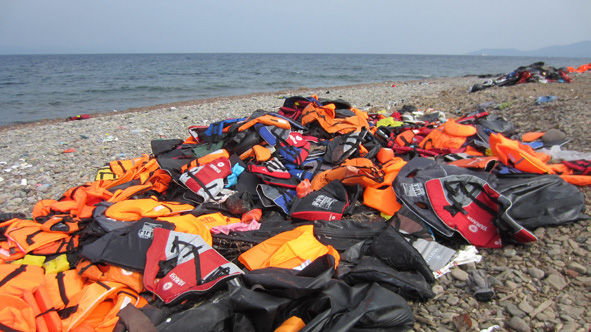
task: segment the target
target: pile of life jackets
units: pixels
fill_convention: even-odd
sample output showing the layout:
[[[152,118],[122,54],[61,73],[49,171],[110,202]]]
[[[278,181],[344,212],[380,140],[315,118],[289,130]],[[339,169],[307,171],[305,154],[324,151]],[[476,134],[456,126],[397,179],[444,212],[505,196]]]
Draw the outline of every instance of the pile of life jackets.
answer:
[[[115,160],[97,172],[97,180],[71,188],[60,199],[38,201],[30,218],[0,213],[0,300],[0,328],[4,331],[181,331],[195,329],[217,331],[239,329],[245,331],[317,331],[373,328],[410,330],[415,320],[406,300],[425,301],[435,296],[431,290],[435,274],[454,253],[453,244],[470,244],[483,249],[535,241],[534,228],[558,225],[586,218],[584,197],[575,185],[591,185],[591,161],[577,160],[548,165],[549,156],[535,149],[553,143],[544,141],[544,133],[517,134],[509,122],[482,109],[455,119],[446,119],[444,114],[433,110],[421,111],[409,104],[387,116],[362,112],[345,101],[296,96],[287,98],[277,112],[255,111],[247,118],[220,120],[208,126],[190,126],[187,138],[151,141],[152,154],[126,160]],[[423,250],[437,245],[438,256]]]
[[[573,67],[557,68],[550,66],[545,66],[544,62],[540,61],[526,66],[521,66],[512,72],[498,77],[495,79],[489,79],[482,83],[473,85],[468,91],[470,92],[474,92],[486,89],[495,86],[510,86],[525,83],[542,83],[553,82],[569,83],[573,82],[568,73],[573,72],[582,72],[587,70],[584,65],[575,70]]]
[[[591,70],[591,63],[587,64],[583,64],[576,68],[572,67],[567,67],[568,72],[572,73],[573,72],[579,73],[583,73],[589,70]]]

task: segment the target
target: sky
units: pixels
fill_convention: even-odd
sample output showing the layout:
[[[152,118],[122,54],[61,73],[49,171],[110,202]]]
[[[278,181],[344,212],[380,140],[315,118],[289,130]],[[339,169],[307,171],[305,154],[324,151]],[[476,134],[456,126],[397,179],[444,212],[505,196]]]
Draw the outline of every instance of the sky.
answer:
[[[591,0],[497,0],[487,1],[465,0],[356,0],[300,0],[296,1],[244,0],[203,1],[199,0],[51,0],[0,0],[0,54],[126,53],[363,53],[396,54],[462,54],[486,48],[513,48],[524,51],[555,45],[566,45],[591,39]]]

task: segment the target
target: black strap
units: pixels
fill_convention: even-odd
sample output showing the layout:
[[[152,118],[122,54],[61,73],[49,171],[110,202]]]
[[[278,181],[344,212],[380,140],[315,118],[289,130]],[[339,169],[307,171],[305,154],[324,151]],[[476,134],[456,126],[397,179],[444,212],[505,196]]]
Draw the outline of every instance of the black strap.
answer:
[[[37,231],[32,233],[28,235],[27,235],[26,239],[26,243],[29,245],[33,245],[35,243],[33,239],[33,237],[37,235],[38,234],[43,232],[43,230],[39,230]]]
[[[74,305],[76,306],[68,307],[58,311],[58,313],[60,317],[62,320],[66,319],[78,310],[79,305]]]
[[[78,275],[82,275],[85,271],[93,266],[97,265],[95,264],[88,264],[88,265],[80,269],[80,272],[79,270]]]
[[[22,265],[20,266],[12,272],[7,275],[1,280],[0,281],[0,287],[1,287],[14,278],[20,274],[24,272],[25,272],[27,265]]]
[[[199,251],[203,246],[196,246],[190,243],[183,241],[179,240],[178,236],[176,236],[172,243],[171,252],[177,251],[180,255],[180,245],[191,246],[191,251],[184,256],[185,257],[193,253],[195,264],[195,278],[198,286],[199,285],[203,284],[202,276],[201,271]]]
[[[191,172],[189,170],[187,173],[191,179],[192,179],[200,185],[200,186],[206,193],[211,199],[216,200],[216,199],[212,194],[207,186]],[[216,185],[213,185],[209,188],[212,188]]]
[[[66,288],[64,280],[65,276],[66,275],[62,272],[58,272],[56,278],[58,283],[58,287],[60,295],[60,298],[66,307],[69,303],[69,299],[66,292]],[[92,265],[90,265],[84,268],[85,269],[86,269]]]
[[[219,266],[216,270],[207,276],[203,281],[203,283],[208,283],[214,281],[223,276],[228,275],[229,275],[230,271],[230,267],[227,267]]]
[[[123,172],[123,173],[127,173],[127,171],[123,165],[123,164],[119,159],[117,162],[118,164],[121,168]]]
[[[23,331],[17,330],[10,327],[1,323],[0,324],[0,330],[4,332],[25,332]]]
[[[451,193],[447,198],[452,201],[453,204],[450,206],[445,206],[444,209],[448,211],[453,217],[458,212],[462,212],[463,214],[467,214],[467,210],[463,209],[462,204],[455,199],[453,195],[457,195],[460,192],[470,199],[479,207],[495,217],[499,213],[478,199],[476,193],[481,192],[483,193],[493,201],[496,200],[486,192],[483,187],[476,186],[469,192],[466,186],[466,183],[462,181],[449,181],[444,184],[447,191]]]
[[[122,290],[116,293],[118,294],[116,295],[125,294],[132,297],[136,299],[136,302],[138,298],[137,294],[135,294],[125,290]]]
[[[48,309],[44,312],[42,312],[35,316],[37,318],[45,315],[46,314],[50,312],[55,312],[53,311],[57,312],[57,309],[53,307]]]
[[[101,286],[108,290],[111,290],[111,287],[110,287],[106,284],[101,281],[97,281],[96,283]]]

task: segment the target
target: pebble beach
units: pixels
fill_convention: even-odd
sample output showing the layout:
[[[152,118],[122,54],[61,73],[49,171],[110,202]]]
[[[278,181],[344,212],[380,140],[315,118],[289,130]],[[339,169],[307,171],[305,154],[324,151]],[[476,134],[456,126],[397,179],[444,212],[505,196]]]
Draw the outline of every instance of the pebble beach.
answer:
[[[317,95],[322,98],[341,99],[364,111],[388,114],[408,103],[422,109],[430,108],[445,112],[448,118],[458,117],[486,104],[491,113],[501,115],[514,124],[518,132],[543,131],[554,128],[565,132],[570,141],[561,148],[581,152],[591,152],[591,140],[588,133],[591,126],[591,72],[572,75],[573,83],[531,83],[505,87],[496,87],[473,93],[468,92],[469,87],[484,80],[475,76],[424,81],[388,82],[349,86],[291,90],[198,100],[97,114],[90,119],[77,121],[49,120],[0,128],[0,213],[22,212],[29,216],[35,203],[43,199],[57,199],[68,189],[94,180],[98,169],[114,160],[132,158],[151,153],[150,141],[160,139],[187,138],[189,126],[206,125],[222,119],[248,116],[257,109],[272,111],[283,105],[284,97]],[[534,231],[539,240],[531,245],[508,246],[502,249],[481,249],[482,260],[475,267],[485,270],[494,280],[495,298],[485,303],[476,301],[467,287],[467,266],[458,267],[437,280],[433,287],[436,297],[426,302],[410,303],[416,319],[415,331],[510,331],[561,331],[582,332],[591,330],[591,227],[587,220],[557,227],[539,228]],[[540,105],[535,103],[536,97],[554,95],[559,98],[554,102]],[[591,188],[581,188],[586,197],[587,215],[591,210]]]

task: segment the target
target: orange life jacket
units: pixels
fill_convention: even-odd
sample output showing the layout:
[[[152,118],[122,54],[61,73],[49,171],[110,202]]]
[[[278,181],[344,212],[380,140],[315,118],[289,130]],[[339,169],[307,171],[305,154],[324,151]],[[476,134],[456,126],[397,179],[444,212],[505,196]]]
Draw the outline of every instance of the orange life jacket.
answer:
[[[384,178],[383,182],[365,188],[363,195],[363,201],[364,205],[371,207],[390,216],[394,215],[402,206],[397,200],[392,184],[395,178],[398,174],[400,170],[407,162],[399,157],[394,157],[382,165],[381,169],[384,174]]]
[[[477,131],[474,126],[456,123],[453,119],[449,119],[445,124],[432,131],[419,143],[419,147],[424,149],[441,148],[459,149],[466,142],[466,138],[475,134]]]
[[[237,223],[241,221],[239,218],[233,218],[225,216],[219,212],[207,214],[196,217],[196,220],[202,223],[211,230],[211,228],[218,226],[223,226],[234,223]]]
[[[240,255],[238,259],[242,264],[250,270],[253,270],[268,267],[276,267],[292,269],[299,266],[303,263],[308,260],[312,261],[321,256],[328,254],[332,255],[335,259],[335,266],[338,266],[340,259],[339,253],[330,245],[325,246],[314,237],[313,230],[314,225],[304,225],[289,231],[281,233],[262,242]]]
[[[119,177],[123,176],[126,173],[130,171],[139,169],[145,165],[150,159],[150,155],[145,154],[140,157],[137,157],[132,159],[111,161],[109,164],[111,171]]]
[[[359,132],[363,128],[369,129],[368,114],[352,107],[351,111],[356,115],[345,118],[336,118],[336,114],[335,112],[336,106],[332,104],[321,106],[316,103],[310,103],[302,112],[301,122],[304,125],[317,121],[324,130],[330,134],[345,134],[355,132]]]
[[[116,203],[109,207],[105,212],[106,217],[121,221],[137,221],[143,217],[154,218],[176,215],[181,213],[190,211],[194,209],[192,205],[175,202],[160,202],[154,197],[150,198],[131,200],[124,200]]]
[[[290,123],[286,120],[282,118],[270,114],[266,114],[246,122],[239,127],[237,131],[243,131],[249,128],[258,123],[265,125],[270,125],[278,127],[284,129],[291,129]]]
[[[41,230],[48,232],[55,232],[66,233],[70,234],[75,232],[81,229],[81,219],[73,217],[68,214],[57,214],[49,216],[41,216],[34,220],[41,225]]]
[[[140,157],[136,163],[131,162],[136,159],[128,160],[131,165],[128,165],[129,168],[122,167],[123,161],[117,161],[111,162],[111,167],[120,168],[122,169],[118,172],[126,171],[121,174],[118,174],[118,178],[111,181],[105,181],[102,187],[108,189],[133,180],[138,180],[140,185],[152,184],[151,190],[154,190],[160,193],[164,192],[168,188],[171,178],[167,171],[161,170],[155,158],[150,158],[147,154],[142,157]]]
[[[64,309],[68,305],[75,295],[83,289],[86,281],[85,277],[79,275],[76,270],[69,270],[61,272],[45,274],[45,288],[49,294],[53,301],[54,307],[58,310]]]
[[[0,302],[2,305],[0,308],[0,331],[27,332],[33,332],[37,331],[35,319],[35,315],[32,308],[22,299],[16,296],[5,294],[0,294]]]
[[[58,243],[63,240],[71,238],[67,233],[47,232],[41,229],[41,224],[28,220],[16,219],[12,219],[10,224],[3,235],[9,240],[0,242],[0,258],[7,260],[14,260],[22,257],[28,253],[32,252],[39,254],[36,250],[40,248],[42,252],[46,245],[52,245]]]
[[[489,142],[490,148],[493,155],[506,165],[514,167],[525,172],[541,174],[554,174],[554,171],[545,163],[549,158],[549,156],[541,153],[535,152],[532,148],[517,141],[506,138],[500,134],[494,133],[490,135]]]
[[[100,180],[101,181],[96,181],[79,186],[71,188],[56,202],[47,205],[48,202],[43,202],[41,208],[37,208],[36,211],[44,213],[49,211],[52,212],[59,212],[68,213],[73,216],[81,219],[90,218],[94,209],[96,204],[102,201],[105,201],[112,197],[112,193],[107,190],[104,186],[107,182]]]
[[[132,289],[138,293],[140,293],[145,290],[143,282],[143,274],[136,271],[127,270],[123,268],[107,264],[95,264],[86,260],[81,260],[76,267],[78,274],[83,277],[93,281],[112,281],[121,283]]]
[[[44,287],[45,279],[43,269],[35,265],[4,264],[0,264],[0,294],[13,297],[8,299],[20,298],[25,302],[32,311],[34,319],[33,330],[54,332],[61,330],[61,324],[53,305],[51,298]],[[15,317],[13,310],[7,309],[7,311],[0,310],[0,322],[9,322]],[[9,302],[2,302],[3,306],[20,305],[19,301],[11,301]],[[30,325],[30,321],[25,322]],[[24,316],[20,318],[26,319]],[[0,325],[0,330],[3,330]]]
[[[318,174],[311,180],[312,190],[318,190],[334,180],[339,180],[346,185],[354,185],[359,184],[363,187],[373,186],[382,182],[384,174],[378,167],[374,165],[372,161],[366,158],[355,158],[351,159],[348,159],[339,166],[329,170],[327,170]]]
[[[230,155],[228,151],[224,149],[220,149],[206,155],[202,157],[192,161],[186,164],[181,167],[181,172],[183,173],[188,170],[197,167],[204,165],[212,161],[221,157],[230,158]]]
[[[12,295],[17,297],[21,297],[25,291],[33,291],[44,283],[44,273],[43,268],[35,265],[4,264],[0,264],[0,294]]]
[[[416,135],[414,131],[412,130],[405,130],[396,136],[395,141],[396,144],[400,146],[410,146],[416,143],[415,137]]]
[[[203,220],[191,214],[184,214],[186,215],[181,215],[165,217],[160,217],[157,219],[169,222],[175,225],[175,231],[184,233],[200,235],[203,240],[212,247],[212,236],[209,228],[204,222],[200,221]]]
[[[141,297],[133,290],[120,283],[108,281],[99,281],[88,284],[71,300],[69,305],[64,309],[60,311],[63,316],[69,314],[62,322],[64,331],[90,331],[103,332],[112,331],[119,318],[117,314],[121,308],[128,304],[138,307],[142,307],[148,302]]]
[[[571,184],[578,186],[584,186],[591,185],[591,175],[583,175],[573,174],[573,170],[564,164],[560,163],[561,164],[552,164],[548,166],[565,181]]]
[[[482,170],[487,170],[489,171],[493,169],[498,162],[498,158],[494,156],[489,156],[487,157],[482,157],[466,158],[457,160],[452,162],[448,162],[448,164],[453,165],[460,167],[467,168]]]

